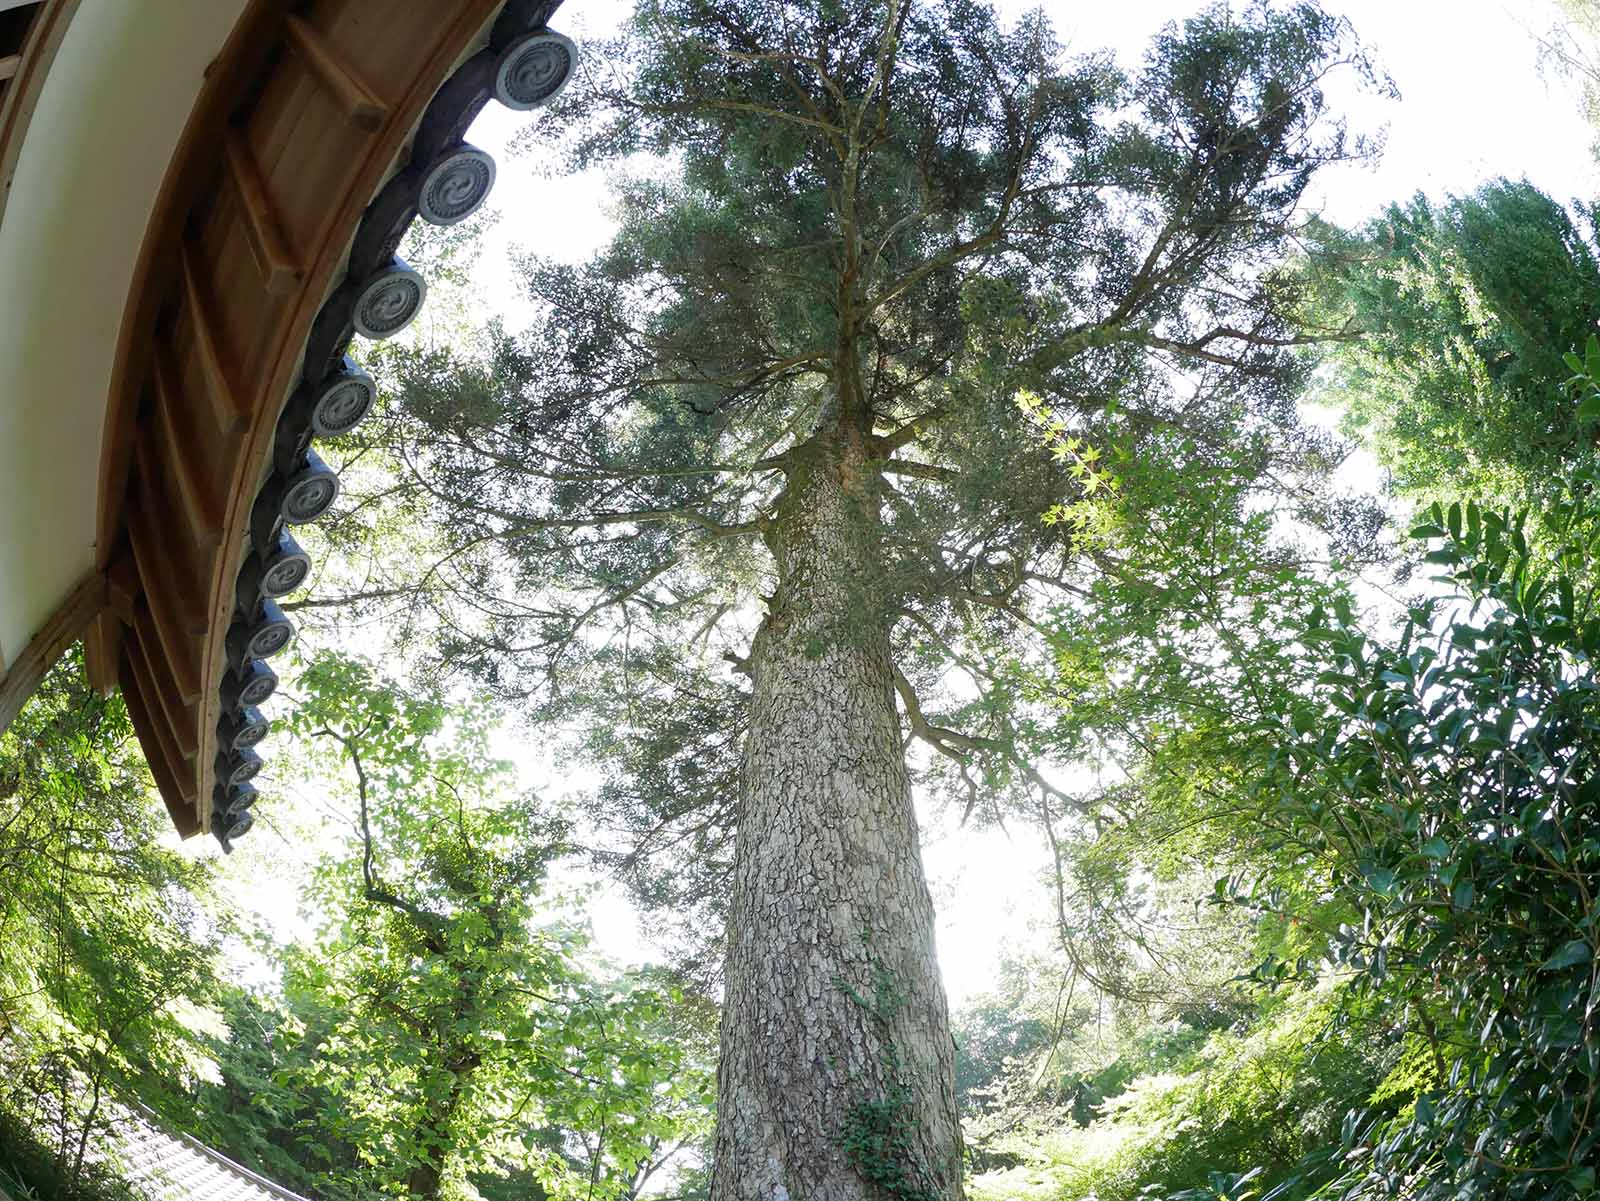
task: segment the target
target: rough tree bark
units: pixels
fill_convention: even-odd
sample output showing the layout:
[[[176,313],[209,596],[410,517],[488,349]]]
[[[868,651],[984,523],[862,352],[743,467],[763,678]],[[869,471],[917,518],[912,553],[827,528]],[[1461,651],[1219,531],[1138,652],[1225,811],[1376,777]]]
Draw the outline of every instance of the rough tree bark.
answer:
[[[754,696],[743,762],[719,1083],[713,1197],[718,1201],[862,1201],[888,1195],[931,1201],[959,1201],[961,1148],[946,1001],[935,957],[933,910],[923,871],[893,685],[888,622],[875,597],[879,549],[879,482],[859,416],[845,406],[786,459],[786,491],[766,534],[779,579],[750,656]]]

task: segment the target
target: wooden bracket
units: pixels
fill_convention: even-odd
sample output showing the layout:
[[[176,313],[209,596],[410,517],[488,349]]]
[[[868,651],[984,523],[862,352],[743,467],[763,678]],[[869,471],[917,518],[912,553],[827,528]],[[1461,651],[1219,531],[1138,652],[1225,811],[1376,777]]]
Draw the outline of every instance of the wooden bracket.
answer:
[[[285,17],[285,27],[290,43],[349,121],[361,129],[374,131],[381,126],[388,113],[388,107],[341,57],[316,29],[301,17],[291,14]]]
[[[228,131],[224,141],[225,155],[233,182],[239,196],[250,246],[267,291],[276,296],[293,290],[303,279],[303,267],[290,248],[254,154],[237,129]]]
[[[107,607],[107,588],[105,576],[97,571],[85,578],[19,653],[16,660],[0,679],[0,733],[10,726],[49,670],[69,647],[81,637],[91,621]]]

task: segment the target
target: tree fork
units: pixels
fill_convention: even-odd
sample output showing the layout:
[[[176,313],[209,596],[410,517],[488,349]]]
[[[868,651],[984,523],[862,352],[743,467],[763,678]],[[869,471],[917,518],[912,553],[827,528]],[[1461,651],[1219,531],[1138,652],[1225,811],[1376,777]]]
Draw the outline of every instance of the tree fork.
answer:
[[[788,485],[767,534],[780,580],[749,658],[754,687],[743,761],[721,1050],[713,1195],[719,1201],[870,1201],[883,1187],[884,1155],[868,1167],[845,1146],[854,1114],[892,1112],[897,1132],[890,1169],[906,1187],[899,1195],[961,1201],[961,1137],[953,1086],[954,1050],[934,945],[934,913],[925,880],[895,700],[887,616],[875,593],[879,540],[878,477],[842,412],[797,452],[787,466]]]

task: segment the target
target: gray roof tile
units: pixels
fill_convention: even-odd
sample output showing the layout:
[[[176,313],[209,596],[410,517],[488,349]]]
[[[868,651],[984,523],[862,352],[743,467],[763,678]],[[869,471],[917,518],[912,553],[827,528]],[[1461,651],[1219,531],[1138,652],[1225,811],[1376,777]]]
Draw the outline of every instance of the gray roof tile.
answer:
[[[306,1201],[298,1196],[218,1154],[188,1136],[167,1134],[141,1114],[128,1114],[128,1122],[120,1124],[112,1149],[122,1176],[153,1201]]]

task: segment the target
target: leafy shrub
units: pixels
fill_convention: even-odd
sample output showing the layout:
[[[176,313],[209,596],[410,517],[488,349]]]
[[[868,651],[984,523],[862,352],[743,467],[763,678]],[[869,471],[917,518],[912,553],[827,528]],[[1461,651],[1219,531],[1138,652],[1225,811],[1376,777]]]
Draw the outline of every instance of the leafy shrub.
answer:
[[[1350,976],[1349,995],[1386,1006],[1434,1070],[1415,1072],[1418,1095],[1396,1120],[1351,1122],[1339,1144],[1306,1162],[1309,1174],[1337,1161],[1348,1166],[1324,1195],[1415,1199],[1568,1197],[1592,1194],[1600,1151],[1600,1030],[1596,1029],[1600,870],[1600,711],[1596,706],[1600,621],[1589,580],[1600,541],[1576,533],[1592,528],[1594,476],[1582,472],[1545,525],[1557,535],[1552,567],[1530,550],[1523,517],[1459,505],[1435,507],[1414,534],[1435,546],[1426,559],[1442,568],[1451,595],[1416,607],[1394,643],[1370,639],[1347,611],[1315,614],[1305,638],[1323,651],[1322,693],[1288,714],[1262,784],[1272,811],[1355,917],[1335,932],[1331,954]]]
[[[128,1186],[115,1178],[113,1171],[105,1163],[90,1163],[77,1170],[56,1151],[29,1131],[27,1122],[19,1115],[0,1109],[0,1195],[9,1195],[12,1201],[139,1201]]]
[[[1056,1119],[1017,1132],[1008,1145],[1024,1162],[1017,1168],[978,1176],[969,1192],[974,1201],[1131,1201],[1172,1196],[1217,1172],[1244,1173],[1261,1167],[1267,1184],[1291,1176],[1309,1152],[1337,1141],[1344,1114],[1353,1105],[1364,1104],[1388,1071],[1393,1055],[1387,1043],[1367,1037],[1357,1026],[1338,1022],[1334,991],[1324,988],[1279,995],[1266,1008],[1264,1018],[1246,1033],[1214,1032],[1184,1071],[1142,1075],[1122,1096],[1107,1104],[1103,1117],[1084,1128],[1063,1125]]]

